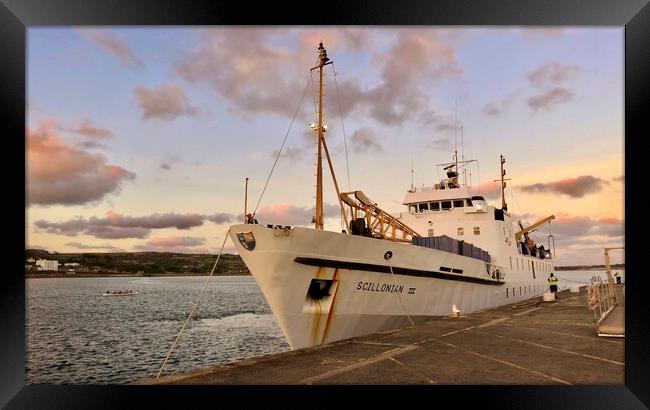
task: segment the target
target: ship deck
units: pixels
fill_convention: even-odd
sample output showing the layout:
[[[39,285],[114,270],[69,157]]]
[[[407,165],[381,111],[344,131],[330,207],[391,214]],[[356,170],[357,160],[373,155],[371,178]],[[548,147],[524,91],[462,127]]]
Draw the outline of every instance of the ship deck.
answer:
[[[415,326],[333,343],[322,346],[286,352],[214,367],[152,379],[138,380],[132,384],[181,384],[185,385],[242,384],[490,384],[506,385],[535,384],[624,384],[624,339],[599,337],[595,327],[593,313],[587,309],[586,287],[581,287],[580,293],[560,292],[558,301],[544,302],[539,298],[457,317],[439,317]]]

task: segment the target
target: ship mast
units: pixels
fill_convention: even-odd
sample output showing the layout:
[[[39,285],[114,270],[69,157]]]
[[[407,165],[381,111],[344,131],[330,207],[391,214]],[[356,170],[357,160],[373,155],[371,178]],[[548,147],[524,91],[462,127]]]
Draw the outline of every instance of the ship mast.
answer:
[[[503,165],[506,161],[504,156],[500,154],[500,163],[501,175],[500,179],[501,185],[502,207],[502,211],[507,211],[507,205],[505,199],[505,191],[506,183],[505,181],[510,179],[504,179],[504,177],[506,173],[503,167]]]
[[[310,70],[319,69],[319,91],[317,137],[317,150],[316,191],[315,224],[315,229],[322,230],[324,225],[323,206],[322,162],[322,152],[324,140],[323,109],[323,87],[324,77],[323,68],[325,65],[332,64],[332,61],[327,57],[327,53],[321,41],[318,48],[318,61],[316,66]],[[316,125],[312,125],[312,129],[316,127]]]

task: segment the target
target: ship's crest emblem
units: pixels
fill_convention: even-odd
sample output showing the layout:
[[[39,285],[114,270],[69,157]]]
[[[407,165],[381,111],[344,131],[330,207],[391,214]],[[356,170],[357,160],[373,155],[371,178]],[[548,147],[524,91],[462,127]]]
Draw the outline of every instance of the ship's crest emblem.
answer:
[[[250,251],[254,250],[256,244],[254,236],[252,232],[245,232],[243,233],[238,233],[236,234],[239,241],[242,246],[246,249]]]

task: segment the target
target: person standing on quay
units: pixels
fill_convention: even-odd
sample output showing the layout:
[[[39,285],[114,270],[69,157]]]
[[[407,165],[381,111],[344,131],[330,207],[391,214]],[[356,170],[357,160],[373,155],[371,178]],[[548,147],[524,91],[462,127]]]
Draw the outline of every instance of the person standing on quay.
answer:
[[[556,298],[557,296],[557,283],[558,281],[553,272],[551,272],[549,277],[548,280],[548,281],[550,285],[550,291],[555,294]]]

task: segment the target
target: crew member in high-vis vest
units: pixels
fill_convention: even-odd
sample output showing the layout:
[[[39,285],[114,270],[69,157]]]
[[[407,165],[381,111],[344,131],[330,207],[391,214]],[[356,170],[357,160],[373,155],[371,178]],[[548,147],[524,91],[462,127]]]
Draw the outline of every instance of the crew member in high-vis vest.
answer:
[[[548,280],[548,281],[550,285],[550,291],[555,294],[557,294],[557,283],[558,281],[553,272],[551,272],[549,277]]]

